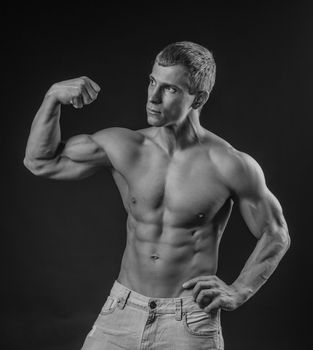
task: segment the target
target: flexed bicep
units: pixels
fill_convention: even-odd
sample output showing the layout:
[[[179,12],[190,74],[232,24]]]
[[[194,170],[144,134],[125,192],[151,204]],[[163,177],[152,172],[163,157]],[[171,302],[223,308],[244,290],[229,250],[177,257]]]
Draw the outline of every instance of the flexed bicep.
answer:
[[[99,137],[99,132],[94,135],[81,134],[70,138],[67,141],[60,144],[57,154],[50,162],[45,162],[42,172],[37,174],[46,178],[58,180],[77,180],[85,178],[95,173],[100,168],[106,166],[110,166],[110,161],[104,149],[97,141],[97,137]]]

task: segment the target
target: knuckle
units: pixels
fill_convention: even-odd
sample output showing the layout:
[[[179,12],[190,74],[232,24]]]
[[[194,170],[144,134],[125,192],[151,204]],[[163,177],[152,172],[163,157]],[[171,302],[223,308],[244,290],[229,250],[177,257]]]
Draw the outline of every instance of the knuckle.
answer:
[[[216,298],[219,305],[220,304],[226,305],[227,303],[227,302],[224,298],[219,296],[219,297]]]
[[[232,306],[230,302],[222,298],[221,298],[219,302],[219,304],[228,309],[230,309]]]
[[[206,291],[205,290],[201,290],[199,294],[199,296],[203,297],[206,293]]]
[[[79,84],[81,87],[85,84],[85,80],[81,77],[80,79],[79,77]]]

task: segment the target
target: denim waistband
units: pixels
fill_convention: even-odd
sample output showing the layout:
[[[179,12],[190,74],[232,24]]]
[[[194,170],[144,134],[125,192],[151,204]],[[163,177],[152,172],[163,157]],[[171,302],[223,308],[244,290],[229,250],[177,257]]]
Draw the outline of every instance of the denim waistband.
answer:
[[[116,299],[117,304],[120,309],[124,308],[126,304],[132,305],[136,307],[144,310],[148,312],[152,312],[158,314],[176,314],[176,319],[181,319],[183,314],[186,312],[195,311],[204,311],[193,298],[193,296],[182,297],[178,298],[159,298],[149,297],[136,292],[126,287],[116,280],[115,280],[110,292],[110,296]],[[220,313],[220,309],[214,317],[219,323]]]

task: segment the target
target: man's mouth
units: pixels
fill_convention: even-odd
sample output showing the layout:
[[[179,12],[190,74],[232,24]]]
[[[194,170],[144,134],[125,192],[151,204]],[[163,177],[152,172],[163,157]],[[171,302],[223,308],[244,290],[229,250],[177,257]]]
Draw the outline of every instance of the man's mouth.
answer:
[[[161,114],[161,112],[157,110],[152,109],[148,107],[147,106],[147,111],[151,114],[157,115]]]

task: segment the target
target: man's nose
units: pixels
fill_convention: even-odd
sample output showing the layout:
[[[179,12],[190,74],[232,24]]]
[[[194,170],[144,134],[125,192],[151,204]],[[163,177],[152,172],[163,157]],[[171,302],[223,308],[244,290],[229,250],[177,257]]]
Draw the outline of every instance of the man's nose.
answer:
[[[151,91],[149,97],[149,101],[150,103],[159,104],[162,102],[162,97],[160,88],[157,87]]]

